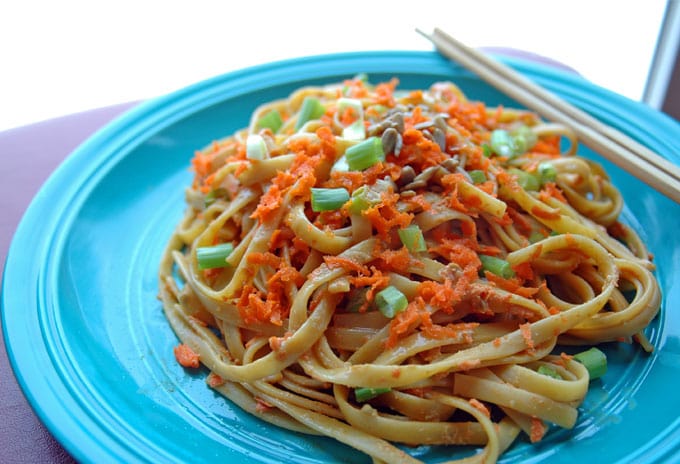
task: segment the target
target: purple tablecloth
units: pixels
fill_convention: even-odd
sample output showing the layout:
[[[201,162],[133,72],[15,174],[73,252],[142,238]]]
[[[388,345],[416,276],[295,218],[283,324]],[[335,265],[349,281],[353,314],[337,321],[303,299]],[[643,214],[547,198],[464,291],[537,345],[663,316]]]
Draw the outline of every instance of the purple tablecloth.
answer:
[[[4,264],[11,239],[20,220],[28,205],[43,183],[61,162],[81,143],[98,129],[135,104],[127,103],[68,116],[6,131],[0,133],[0,209],[0,263]],[[53,463],[61,464],[75,462],[45,428],[33,412],[18,385],[11,371],[2,333],[0,333],[0,460],[3,464]],[[4,270],[0,268],[0,279]]]

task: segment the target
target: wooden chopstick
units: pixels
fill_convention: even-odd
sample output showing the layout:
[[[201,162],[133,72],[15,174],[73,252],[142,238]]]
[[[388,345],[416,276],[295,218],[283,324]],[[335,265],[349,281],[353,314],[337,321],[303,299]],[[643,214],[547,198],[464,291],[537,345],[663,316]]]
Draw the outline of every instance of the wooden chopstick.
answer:
[[[488,83],[547,119],[564,124],[572,128],[583,142],[602,156],[680,204],[680,168],[619,131],[601,122],[541,87],[507,66],[486,56],[481,52],[467,46],[436,27],[432,35],[416,30],[422,35],[432,41],[439,52],[473,72]]]

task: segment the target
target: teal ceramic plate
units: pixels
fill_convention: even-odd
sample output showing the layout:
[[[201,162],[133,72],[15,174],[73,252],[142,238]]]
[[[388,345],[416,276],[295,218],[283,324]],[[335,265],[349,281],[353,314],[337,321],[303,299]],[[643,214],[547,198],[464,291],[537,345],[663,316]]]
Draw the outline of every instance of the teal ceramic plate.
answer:
[[[425,87],[438,80],[454,79],[471,98],[494,104],[513,105],[512,101],[461,68],[430,52],[367,52],[305,58],[265,65],[214,78],[139,106],[98,132],[65,161],[35,197],[18,229],[7,258],[2,297],[4,335],[15,374],[40,419],[75,458],[83,462],[226,462],[311,463],[370,462],[366,457],[330,439],[308,437],[275,428],[244,413],[206,388],[202,375],[190,376],[173,360],[172,347],[178,342],[165,320],[157,296],[157,268],[162,249],[184,210],[183,191],[190,181],[189,162],[194,150],[247,125],[250,113],[262,102],[285,96],[302,85],[335,82],[364,71],[375,81],[398,77],[402,88]],[[657,350],[649,356],[628,345],[605,346],[611,366],[604,378],[593,383],[574,430],[553,429],[543,442],[533,446],[521,439],[502,458],[502,462],[658,462],[676,460],[680,450],[680,394],[680,292],[678,282],[680,207],[633,177],[604,162],[628,204],[623,218],[641,234],[655,255],[664,296],[661,311],[647,331]],[[564,98],[623,131],[678,164],[679,124],[655,111],[594,86],[572,74],[526,62],[506,60],[511,65]],[[441,447],[409,449],[426,462],[440,462],[461,454],[459,450]],[[583,155],[598,157],[583,148]]]

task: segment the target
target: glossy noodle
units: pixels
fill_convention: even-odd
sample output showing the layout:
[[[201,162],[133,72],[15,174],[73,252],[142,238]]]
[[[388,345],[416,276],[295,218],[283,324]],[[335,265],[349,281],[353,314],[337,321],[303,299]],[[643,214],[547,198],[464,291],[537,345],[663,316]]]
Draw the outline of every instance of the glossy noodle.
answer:
[[[618,219],[624,202],[600,165],[577,155],[578,141],[570,128],[542,121],[531,111],[489,106],[469,99],[451,82],[439,82],[424,90],[399,90],[397,80],[373,84],[359,76],[335,85],[301,88],[285,99],[265,104],[253,111],[250,126],[195,153],[192,163],[195,178],[186,193],[186,214],[170,240],[160,267],[161,294],[166,316],[181,341],[174,351],[179,362],[188,369],[206,366],[208,385],[248,412],[279,427],[333,438],[370,456],[374,462],[418,462],[399,445],[472,445],[479,450],[460,462],[494,462],[516,440],[539,441],[551,427],[573,428],[591,377],[587,366],[563,352],[567,345],[593,346],[605,342],[635,342],[648,351],[653,348],[642,332],[659,310],[660,292],[649,253],[639,236]]]

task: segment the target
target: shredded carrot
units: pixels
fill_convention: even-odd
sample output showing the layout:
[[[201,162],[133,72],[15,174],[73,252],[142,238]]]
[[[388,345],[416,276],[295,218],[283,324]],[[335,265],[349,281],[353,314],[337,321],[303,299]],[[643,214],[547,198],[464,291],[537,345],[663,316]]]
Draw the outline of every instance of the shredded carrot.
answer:
[[[343,268],[349,272],[353,271],[358,273],[362,275],[369,275],[370,271],[368,267],[350,259],[338,256],[324,256],[324,260],[329,269],[339,268]]]
[[[538,292],[538,288],[522,286],[520,280],[517,278],[513,278],[505,279],[488,271],[485,271],[486,278],[495,285],[502,289],[526,298],[531,298]]]
[[[421,331],[427,338],[436,339],[446,339],[448,338],[453,339],[459,336],[463,336],[464,341],[467,343],[473,343],[472,330],[480,324],[476,323],[451,323],[444,326],[437,324],[431,323],[422,323]]]
[[[530,440],[533,444],[541,440],[544,436],[547,430],[547,428],[541,419],[531,416]]]
[[[555,135],[553,136],[543,136],[537,140],[531,150],[532,152],[553,155],[560,155],[560,135]]]
[[[513,207],[507,207],[506,210],[512,221],[512,222],[517,228],[519,232],[525,235],[529,235],[533,229],[531,224],[528,219]]]
[[[397,250],[384,250],[380,248],[378,254],[376,256],[381,264],[382,269],[403,273],[408,273],[409,266],[422,267],[424,266],[422,262],[413,258],[407,248],[405,246]]]
[[[318,141],[302,138],[291,141],[288,147],[295,155],[292,165],[287,171],[279,171],[273,179],[267,192],[262,196],[258,205],[251,217],[264,223],[273,219],[276,213],[283,204],[284,197],[289,191],[292,199],[299,198],[304,201],[309,200],[311,194],[310,189],[317,183],[317,171],[326,166],[330,167],[335,158],[335,151],[334,136],[329,128],[324,126],[317,130]]]
[[[358,119],[359,115],[353,107],[348,106],[342,110],[339,115],[339,120],[342,125],[346,127],[349,126]]]
[[[514,272],[515,270],[515,274],[522,279],[527,280],[532,280],[534,277],[534,269],[531,265],[531,261],[525,261],[527,262],[517,264],[511,267]]]
[[[487,417],[490,417],[490,412],[488,408],[481,402],[474,398],[470,398],[469,401],[470,405],[481,412]]]
[[[389,336],[385,344],[386,348],[391,348],[395,346],[400,338],[418,326],[421,322],[423,317],[429,317],[429,314],[425,308],[425,303],[422,297],[415,297],[408,305],[406,309],[395,316],[390,323],[390,327]]]
[[[277,268],[282,261],[282,259],[270,252],[258,253],[253,252],[247,255],[247,263],[260,266],[264,265],[269,266],[273,268]]]
[[[206,380],[206,381],[209,386],[213,388],[218,387],[223,385],[227,382],[218,375],[213,372],[211,372],[208,376]]]
[[[567,200],[563,193],[557,186],[554,182],[546,182],[539,193],[539,199],[545,202],[550,198],[554,198],[558,200],[563,203],[567,203]]]
[[[403,228],[411,224],[413,217],[413,213],[401,212],[397,207],[397,202],[401,195],[394,193],[384,192],[381,196],[381,201],[377,204],[363,211],[362,215],[369,220],[381,238],[386,239],[393,228]]]
[[[368,96],[368,90],[365,86],[363,81],[357,77],[353,79],[349,79],[344,81],[344,85],[346,89],[345,92],[346,95],[351,98],[360,98]]]
[[[272,405],[261,398],[259,397],[254,397],[256,404],[255,408],[258,413],[266,413],[275,408]]]
[[[397,78],[393,78],[388,82],[383,82],[376,85],[374,90],[376,94],[376,103],[389,107],[393,107],[395,104],[394,95],[394,91],[399,83],[399,81]]]
[[[200,361],[199,356],[192,348],[185,344],[180,344],[175,346],[173,350],[174,355],[178,363],[182,366],[188,368],[198,368],[200,365]]]
[[[531,354],[535,353],[535,349],[534,342],[532,337],[531,328],[531,323],[520,324],[519,328],[523,338],[527,347],[527,352]]]
[[[274,231],[271,236],[268,247],[271,250],[276,250],[280,248],[285,244],[290,242],[295,236],[292,230],[286,227],[282,227],[284,228],[279,228]]]
[[[273,184],[261,198],[259,203],[255,211],[251,216],[252,218],[256,218],[263,222],[267,222],[273,218],[276,212],[281,206],[283,203],[283,193],[278,185]]]
[[[408,205],[409,205],[410,209],[420,210],[424,211],[428,211],[432,209],[432,205],[426,198],[423,194],[418,194],[411,197],[402,198],[402,201]]]
[[[532,267],[531,262],[527,261],[527,262],[522,263],[512,266],[512,268],[516,275],[522,279],[527,280],[532,280],[534,277],[534,272]]]
[[[460,225],[461,229],[461,232],[466,236],[472,238],[476,238],[477,232],[477,230],[475,222],[471,220],[467,221],[461,221]]]
[[[402,135],[402,140],[403,144],[398,157],[393,154],[388,155],[387,161],[397,164],[401,166],[410,165],[418,172],[422,171],[428,167],[439,165],[449,157],[446,153],[442,153],[441,149],[437,143],[429,139],[419,130],[408,126],[405,121],[406,127]],[[411,121],[419,119],[416,116]]]
[[[368,287],[365,297],[365,301],[358,310],[360,312],[365,312],[373,302],[377,291],[386,287],[389,283],[389,276],[383,275],[382,271],[373,266],[370,267],[371,275],[365,275],[353,276],[349,278],[351,284],[358,288]]]

